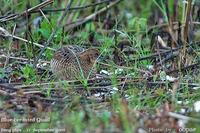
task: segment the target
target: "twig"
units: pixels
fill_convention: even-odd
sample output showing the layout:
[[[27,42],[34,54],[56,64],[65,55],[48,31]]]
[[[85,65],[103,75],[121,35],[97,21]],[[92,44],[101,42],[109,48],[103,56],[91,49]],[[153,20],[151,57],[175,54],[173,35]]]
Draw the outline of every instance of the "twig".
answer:
[[[69,8],[69,11],[77,10],[86,9],[87,8],[96,6],[110,2],[114,1],[116,0],[106,0],[102,1],[90,4],[84,6],[80,6]],[[65,9],[66,8],[62,8],[60,9],[43,9],[44,12],[51,12],[64,11]],[[34,13],[39,12],[37,10],[30,13]]]
[[[31,91],[27,92],[23,92],[22,94],[24,95],[33,94],[39,94],[43,92],[41,91]],[[14,92],[9,94],[12,95],[10,96],[17,95],[17,92]]]
[[[69,30],[84,24],[85,23],[91,20],[97,16],[98,15],[104,12],[112,7],[122,1],[123,0],[117,0],[117,1],[110,3],[111,4],[107,6],[92,14],[88,16],[82,20],[80,22],[80,20],[76,22],[72,23],[74,24],[67,25],[67,28],[66,26],[65,31],[69,31]]]
[[[164,81],[153,81],[155,82],[148,81],[148,84],[152,84],[153,86],[153,84],[158,85],[166,85],[166,83],[172,83],[174,82]],[[183,83],[185,82],[181,83],[183,82],[179,83],[179,84],[184,86],[185,85],[191,87],[200,87],[200,84],[196,83]]]
[[[163,52],[160,52],[161,56],[163,56],[170,53],[173,55],[176,55],[178,50],[182,49],[184,47],[182,46],[179,47],[170,49],[171,50],[167,50]],[[133,59],[133,61],[140,61],[149,59],[153,59],[157,57],[158,55],[158,53],[154,53],[152,54],[147,56],[136,58],[138,59]],[[187,45],[186,47],[190,47],[195,44],[196,44],[199,45],[200,45],[200,42],[196,42],[196,43],[193,42],[193,43]],[[123,61],[122,63],[124,63]]]
[[[40,12],[48,23],[51,27],[51,29],[53,29],[51,24],[47,17],[46,16],[40,8],[39,10]]]
[[[82,6],[80,6],[69,8],[69,11],[79,10],[83,9],[87,9],[87,8],[96,6],[104,4],[115,0],[105,0],[103,1],[102,1],[86,5]],[[14,16],[21,15],[17,17],[24,16],[19,14],[15,13],[17,14],[13,14],[2,16],[0,17],[0,21],[7,18],[10,18],[9,20],[6,21],[13,20],[14,18],[11,19],[11,16],[12,17],[16,17]],[[52,9],[42,9],[43,12],[52,12],[65,11],[65,8],[58,9],[54,9],[50,8]],[[33,10],[27,13],[29,14],[33,13],[37,13],[40,12],[41,8],[35,10]]]
[[[12,86],[9,85],[11,84],[0,84],[0,89],[3,88],[5,90],[6,89],[10,91],[17,91],[17,88],[16,88]]]
[[[165,62],[171,59],[173,59],[173,58],[178,56],[179,52],[177,51],[170,53],[167,55],[166,56],[164,59],[160,60],[160,62],[155,65],[160,66]]]
[[[156,44],[157,48],[158,57],[160,62],[158,63],[160,63],[162,68],[163,68],[164,71],[165,69],[165,68],[163,64],[162,63],[161,53],[160,55],[161,51],[160,53],[159,40],[159,38],[164,42],[160,36],[158,36],[157,39],[158,40]]]
[[[69,14],[67,14],[69,15],[65,17],[67,17],[66,23],[69,23],[73,21],[74,17],[75,16],[77,15],[74,15],[80,12],[81,11],[76,11],[78,12],[73,12]],[[81,0],[77,0],[76,3],[77,7],[78,6],[81,4]]]
[[[26,15],[26,14],[35,10],[40,9],[54,2],[52,1],[54,0],[47,0],[39,4],[38,5],[31,8],[25,11],[20,14],[13,14],[1,19],[0,18],[0,22],[3,22],[15,19],[21,16]]]
[[[34,62],[34,60],[33,59],[29,59],[21,57],[7,56],[2,54],[1,56],[0,54],[0,58],[6,58],[18,60],[25,61],[29,61]],[[49,63],[51,62],[42,60],[39,62],[44,63],[51,64]]]
[[[183,71],[190,69],[195,69],[200,67],[200,61],[196,63],[191,65],[186,66],[180,69],[171,70],[166,72],[168,74],[175,73]]]
[[[6,30],[1,27],[0,28],[0,36],[9,37],[22,41],[28,43],[33,44],[39,47],[43,48],[44,46],[38,43],[33,42],[19,37],[11,34]],[[55,51],[55,49],[48,47],[46,48],[53,51]]]
[[[82,83],[78,80],[72,80],[68,81],[62,80],[64,81],[55,82],[41,83],[29,85],[15,85],[16,88],[26,88],[40,86],[44,86],[54,84],[54,85],[58,84],[71,83]],[[145,80],[142,78],[135,78],[128,80],[127,77],[121,77],[117,79],[117,80],[121,81],[122,79],[125,80],[126,78],[126,83],[129,82],[137,82],[141,80]],[[108,79],[106,80],[110,79],[108,76],[107,78],[103,78],[99,79],[98,78],[90,79],[89,78],[88,83],[89,81],[100,80],[102,81]],[[101,82],[99,83],[95,83],[95,84],[95,85],[99,85],[101,88],[103,85],[107,85],[106,84],[102,84]],[[79,84],[75,85],[74,84],[71,86],[76,87],[83,87]],[[93,85],[94,84],[94,82],[90,83],[89,84],[89,85]],[[108,83],[111,84],[111,83],[112,82]],[[124,84],[124,83],[125,82],[121,83]]]
[[[147,32],[149,32],[156,28],[166,27],[170,24],[166,23],[161,23],[163,24],[154,25],[148,28]],[[191,23],[196,25],[200,25],[200,22],[197,22],[193,21],[195,22],[190,22],[191,25]],[[180,22],[174,22],[171,24],[176,25]],[[184,27],[185,23],[184,24],[183,22],[181,27]],[[175,28],[175,30],[176,30],[176,29]],[[145,34],[146,34],[146,33],[145,32]]]
[[[200,119],[198,119],[186,116],[172,112],[168,112],[168,114],[171,118],[172,117],[183,120],[192,121],[196,122],[200,122]]]

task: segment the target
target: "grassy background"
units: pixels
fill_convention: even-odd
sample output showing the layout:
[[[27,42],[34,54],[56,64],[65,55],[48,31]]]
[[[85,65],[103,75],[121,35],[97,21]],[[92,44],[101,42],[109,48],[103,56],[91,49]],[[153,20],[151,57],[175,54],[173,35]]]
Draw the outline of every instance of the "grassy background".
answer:
[[[58,92],[65,99],[65,104],[60,107],[59,105],[44,106],[40,101],[33,99],[34,107],[30,107],[30,103],[24,110],[24,114],[29,114],[25,117],[33,117],[31,113],[35,107],[38,118],[50,118],[51,122],[19,123],[14,123],[13,126],[19,128],[25,127],[24,130],[47,129],[47,128],[56,129],[64,129],[68,132],[137,132],[140,128],[149,131],[150,127],[157,128],[162,128],[163,123],[171,123],[169,116],[166,116],[165,112],[175,112],[199,119],[200,113],[193,110],[193,103],[199,100],[200,89],[193,90],[187,85],[180,85],[178,88],[174,87],[176,83],[172,84],[166,81],[162,86],[158,84],[152,85],[147,84],[148,80],[143,80],[144,74],[140,70],[147,70],[148,66],[153,65],[153,60],[148,60],[138,61],[139,58],[150,55],[154,53],[152,40],[154,33],[163,32],[163,28],[153,28],[153,32],[148,32],[150,28],[156,24],[156,18],[162,18],[163,23],[168,23],[169,19],[166,11],[164,1],[148,0],[134,0],[130,1],[124,0],[117,5],[106,12],[98,15],[95,19],[76,29],[66,30],[70,24],[84,18],[105,6],[105,4],[82,10],[72,11],[69,12],[50,44],[49,47],[56,49],[68,44],[75,44],[86,48],[95,47],[101,51],[101,57],[100,61],[109,65],[106,67],[101,65],[97,65],[99,74],[102,69],[114,74],[109,76],[111,83],[111,88],[116,87],[117,91],[114,90],[110,93],[100,94],[105,98],[99,97],[104,101],[98,102],[98,98],[94,98],[89,94],[90,101],[82,94],[73,92],[73,87],[66,83],[55,86],[53,82],[57,80],[51,74],[48,64],[42,64],[42,68],[34,67],[34,61],[29,61],[36,58],[41,49],[32,43],[26,43],[10,38],[2,37],[0,42],[1,54],[5,54],[16,57],[22,57],[29,60],[24,63],[14,59],[6,63],[5,59],[1,57],[0,77],[3,84],[3,79],[12,83],[19,83],[23,85],[30,85],[44,82],[53,83],[46,86],[45,96],[50,99],[52,95],[51,89],[57,88],[61,88],[67,92]],[[0,26],[12,33],[15,28],[15,35],[28,40],[42,44],[48,39],[52,31],[55,27],[62,12],[44,12],[46,18],[37,12],[29,16],[21,17],[13,21],[0,22]],[[0,17],[12,13],[20,13],[31,7],[40,3],[40,1],[10,0],[2,0],[0,4],[1,8]],[[195,83],[199,84],[199,70],[189,70],[183,73],[175,74],[179,79],[179,83]],[[133,79],[142,78],[137,83],[133,81],[121,90],[118,84],[122,82],[116,79],[128,76]],[[185,7],[181,0],[178,3],[178,21],[183,22],[187,16],[184,11]],[[200,132],[199,121],[192,121],[184,125],[188,128],[194,128],[196,132]],[[46,7],[48,9],[64,7],[67,1],[57,1]],[[50,61],[53,55],[54,51],[46,50],[42,55],[41,60]],[[71,7],[89,4],[94,0],[74,0]],[[175,132],[179,126],[177,123],[181,120],[171,118],[175,126],[168,126]],[[194,50],[196,54],[191,60],[194,62],[199,59],[199,49],[198,45]],[[8,99],[1,95],[0,107],[4,108]],[[121,46],[127,47],[126,44],[133,54],[122,53]],[[153,73],[153,79],[150,81],[161,81],[159,73]],[[12,108],[6,109],[16,118],[20,118],[21,114],[13,112]],[[82,88],[86,89],[90,88],[90,85],[85,79],[82,83]],[[173,16],[173,1],[169,0],[169,11]],[[37,18],[42,20],[39,25],[35,24]],[[193,42],[198,42],[198,36],[194,36]],[[43,86],[32,89],[40,90],[44,90]],[[198,34],[198,25],[193,32]],[[161,72],[165,74],[164,70],[160,69]],[[159,118],[158,123],[154,122]],[[168,111],[166,106],[170,106]],[[148,125],[152,122],[152,126]],[[194,18],[197,15],[193,14]],[[122,70],[122,72],[115,72]],[[118,66],[123,65],[123,67]]]

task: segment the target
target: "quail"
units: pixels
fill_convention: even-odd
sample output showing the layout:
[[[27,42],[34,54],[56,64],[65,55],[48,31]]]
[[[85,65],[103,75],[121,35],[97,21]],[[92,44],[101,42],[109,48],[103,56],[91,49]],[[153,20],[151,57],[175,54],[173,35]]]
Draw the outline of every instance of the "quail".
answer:
[[[52,59],[50,64],[52,72],[58,78],[64,80],[74,80],[82,78],[89,78],[93,77],[96,72],[95,68],[94,66],[96,61],[100,54],[98,50],[94,48],[86,49],[80,47],[76,45],[68,45],[64,47],[57,50],[54,55]]]

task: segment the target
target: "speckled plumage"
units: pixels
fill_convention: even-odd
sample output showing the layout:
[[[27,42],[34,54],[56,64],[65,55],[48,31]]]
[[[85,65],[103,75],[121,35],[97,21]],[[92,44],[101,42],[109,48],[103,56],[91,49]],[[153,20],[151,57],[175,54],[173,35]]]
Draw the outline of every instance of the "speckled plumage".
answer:
[[[60,79],[71,80],[84,78],[93,77],[95,70],[94,66],[95,62],[99,55],[99,51],[98,50],[93,48],[85,50],[85,49],[80,47],[76,45],[68,45],[64,47],[57,50],[54,55],[51,61],[51,69],[54,75],[55,75]]]

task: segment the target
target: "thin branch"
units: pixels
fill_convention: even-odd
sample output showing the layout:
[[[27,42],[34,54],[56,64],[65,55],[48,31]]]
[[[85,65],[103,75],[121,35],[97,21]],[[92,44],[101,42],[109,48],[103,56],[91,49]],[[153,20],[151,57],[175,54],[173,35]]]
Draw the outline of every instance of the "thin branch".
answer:
[[[169,112],[168,114],[170,117],[174,117],[175,118],[189,121],[200,122],[200,119],[198,119],[186,116],[182,115],[183,114],[178,114],[173,112]]]
[[[69,11],[80,10],[85,9],[96,6],[109,3],[110,2],[115,1],[113,0],[106,0],[102,1],[86,5],[82,6],[80,6],[69,8]],[[0,17],[0,21],[7,21],[15,19],[24,15],[25,14],[21,14],[21,15],[18,13],[14,14],[13,14],[2,16]],[[65,8],[58,9],[54,9],[50,8],[51,9],[42,9],[43,12],[54,12],[65,11]],[[39,8],[28,12],[28,14],[35,13],[36,13],[40,12],[41,8],[41,7]]]
[[[47,0],[43,2],[25,11],[19,14],[12,14],[8,16],[1,19],[0,18],[0,22],[4,22],[7,21],[12,20],[25,15],[35,10],[41,9],[42,8],[54,2],[52,1],[54,0]]]
[[[53,30],[52,26],[50,22],[46,16],[40,8],[39,10],[40,12],[43,16],[47,22],[51,27],[52,31]]]
[[[85,23],[91,20],[97,16],[98,15],[106,11],[117,4],[123,0],[117,0],[117,1],[110,3],[111,4],[107,6],[92,14],[88,16],[82,20],[80,22],[80,20],[72,24],[68,25],[67,26],[65,29],[65,31],[69,31],[69,30],[84,24]]]
[[[34,62],[34,60],[33,59],[29,59],[21,57],[7,56],[2,54],[1,56],[0,54],[0,58],[6,58],[18,60],[25,61],[29,61]],[[50,62],[49,61],[45,61],[43,60],[39,62],[44,63],[50,64]]]
[[[87,8],[96,6],[107,3],[114,1],[116,0],[105,0],[103,1],[97,2],[95,3],[82,6],[73,7],[68,10],[70,11],[77,10],[86,9]],[[60,9],[43,9],[44,12],[51,12],[64,11],[65,9],[66,8],[62,8]],[[37,10],[32,12],[31,13],[39,12]]]
[[[13,38],[27,43],[36,45],[37,46],[41,48],[45,47],[44,46],[38,43],[33,42],[19,37],[11,34],[6,30],[4,28],[0,27],[0,36]],[[55,51],[55,49],[48,47],[46,48],[53,51]]]

